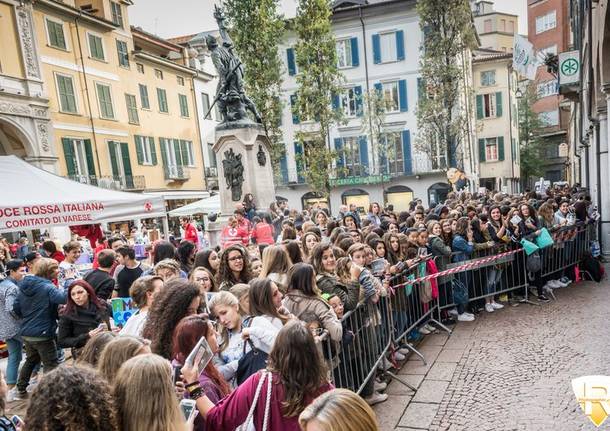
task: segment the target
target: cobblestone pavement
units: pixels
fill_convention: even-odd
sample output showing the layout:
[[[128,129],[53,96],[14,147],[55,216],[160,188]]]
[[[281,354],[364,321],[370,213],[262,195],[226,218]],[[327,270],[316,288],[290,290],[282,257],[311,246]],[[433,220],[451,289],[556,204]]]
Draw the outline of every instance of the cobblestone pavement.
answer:
[[[605,429],[610,431],[610,419],[598,429],[584,415],[576,401],[571,386],[571,379],[586,375],[610,375],[610,284],[607,280],[600,284],[586,282],[556,291],[557,301],[537,306],[522,304],[517,307],[508,306],[492,314],[482,313],[475,322],[457,324],[451,336],[441,334],[429,336],[420,346],[428,362],[427,366],[412,356],[399,372],[399,376],[419,388],[416,394],[394,380],[388,387],[389,401],[375,407],[383,430],[415,430],[427,429],[435,431],[482,430],[559,430],[563,431]]]

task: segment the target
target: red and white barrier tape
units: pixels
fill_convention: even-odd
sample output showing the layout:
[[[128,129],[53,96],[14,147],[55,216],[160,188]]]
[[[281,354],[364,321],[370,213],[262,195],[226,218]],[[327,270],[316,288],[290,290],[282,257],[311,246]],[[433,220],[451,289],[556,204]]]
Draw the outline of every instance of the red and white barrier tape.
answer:
[[[391,286],[393,289],[417,283],[431,280],[440,277],[457,273],[465,270],[474,269],[485,264],[499,260],[500,258],[515,254],[524,250],[518,248],[517,250],[509,251],[485,258],[478,259],[469,263],[439,272],[422,277],[412,280],[408,280],[405,282],[397,285]]]

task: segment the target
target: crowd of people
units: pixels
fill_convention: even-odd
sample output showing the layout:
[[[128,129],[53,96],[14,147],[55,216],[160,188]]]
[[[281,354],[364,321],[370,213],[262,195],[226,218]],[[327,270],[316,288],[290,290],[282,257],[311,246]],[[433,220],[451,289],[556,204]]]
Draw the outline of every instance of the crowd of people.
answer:
[[[334,346],[335,353],[349,344],[354,335],[345,324],[345,315],[358,309],[376,310],[381,298],[393,296],[392,279],[432,256],[440,272],[450,263],[466,262],[479,250],[521,247],[520,239],[538,236],[544,227],[551,231],[577,223],[593,220],[597,217],[585,190],[564,189],[510,196],[505,194],[449,193],[444,203],[425,208],[421,200],[411,202],[406,212],[372,202],[366,213],[353,206],[342,205],[334,218],[324,207],[300,211],[288,208],[286,202],[271,203],[270,207],[258,211],[252,198],[236,210],[223,231],[219,248],[203,248],[187,218],[183,222],[184,238],[177,244],[163,240],[154,242],[147,258],[140,260],[128,238],[110,235],[91,248],[92,269],[82,271],[83,241],[77,238],[60,246],[49,239],[34,249],[20,239],[15,246],[0,238],[0,265],[5,277],[0,283],[0,337],[8,347],[7,375],[0,380],[0,415],[7,401],[30,399],[20,430],[61,429],[113,430],[231,430],[244,425],[259,430],[375,430],[379,427],[370,406],[387,400],[384,366],[364,383],[360,396],[343,389],[335,389],[330,378],[335,363],[321,349],[322,339]],[[495,287],[480,306],[453,297],[456,306],[447,317],[471,322],[480,311],[492,313],[503,308]],[[539,302],[548,302],[544,289],[566,287],[575,277],[567,271],[542,278],[541,273],[532,276]],[[215,355],[201,372],[185,360],[203,336]],[[110,303],[113,298],[130,298],[138,309],[123,326],[117,326]],[[193,399],[198,413],[187,422],[178,409],[180,399]],[[406,343],[438,330],[426,321],[410,334]],[[391,359],[404,360],[409,346],[396,345]],[[406,320],[403,309],[392,309],[396,324]],[[375,311],[366,323],[374,340]],[[489,285],[502,283],[495,272],[486,278]]]

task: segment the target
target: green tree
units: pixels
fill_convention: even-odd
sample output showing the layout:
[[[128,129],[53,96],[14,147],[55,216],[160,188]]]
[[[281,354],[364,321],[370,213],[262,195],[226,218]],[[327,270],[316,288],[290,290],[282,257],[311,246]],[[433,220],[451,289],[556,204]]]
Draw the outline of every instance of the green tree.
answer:
[[[464,82],[468,51],[475,47],[476,40],[470,7],[468,0],[419,0],[416,7],[420,21],[420,26],[424,34],[424,40],[420,60],[421,76],[426,88],[426,95],[418,100],[417,116],[418,134],[416,141],[416,148],[430,157],[435,162],[437,154],[446,156],[438,167],[444,169],[454,166],[462,169],[462,143],[468,132],[468,112],[461,101],[467,89]]]
[[[280,96],[282,79],[282,62],[280,58],[278,46],[285,33],[285,26],[283,18],[278,12],[279,0],[225,0],[224,5],[231,28],[230,34],[245,69],[244,79],[248,96],[252,99],[261,114],[264,128],[271,142],[271,157],[275,172],[279,172],[279,161],[284,152],[281,126],[282,104]]]
[[[331,126],[340,122],[342,118],[342,111],[337,106],[333,107],[331,101],[341,93],[342,76],[338,69],[335,38],[331,26],[331,0],[298,0],[297,14],[293,22],[295,32],[298,38],[295,48],[295,54],[298,71],[296,99],[293,108],[293,113],[298,116],[301,122],[309,120],[316,121],[311,124],[301,125],[296,134],[296,138],[303,148],[303,154],[297,156],[297,167],[312,190],[327,198],[330,192],[329,173],[332,169],[332,162],[336,159],[337,153],[330,149],[329,132]]]
[[[364,110],[362,120],[362,132],[367,135],[373,149],[375,160],[380,161],[379,166],[382,160],[394,159],[396,150],[395,147],[389,144],[387,139],[385,126],[386,120],[386,103],[381,92],[376,90],[372,90],[365,93],[363,97],[363,104]],[[380,166],[378,173],[382,175],[386,173],[385,167]],[[382,180],[382,186],[385,191],[385,184]]]
[[[519,129],[520,151],[520,171],[522,184],[524,188],[544,174],[544,159],[547,146],[544,139],[539,137],[543,128],[543,125],[538,114],[533,111],[532,107],[538,98],[534,84],[530,83],[526,88],[518,103],[519,107]]]

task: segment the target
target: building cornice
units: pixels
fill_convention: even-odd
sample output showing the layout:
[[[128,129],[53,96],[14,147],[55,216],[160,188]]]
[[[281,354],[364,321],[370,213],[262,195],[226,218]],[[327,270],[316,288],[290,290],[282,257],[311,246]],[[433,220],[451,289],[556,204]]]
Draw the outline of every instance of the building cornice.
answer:
[[[80,19],[103,29],[110,31],[117,29],[119,26],[110,21],[90,14],[82,10],[54,0],[35,0],[33,3],[35,7],[42,7],[66,15],[75,19]]]
[[[134,57],[152,62],[160,65],[186,73],[192,76],[197,76],[197,71],[188,67],[178,64],[164,58],[156,56],[152,54],[142,51],[134,51],[133,53]]]

